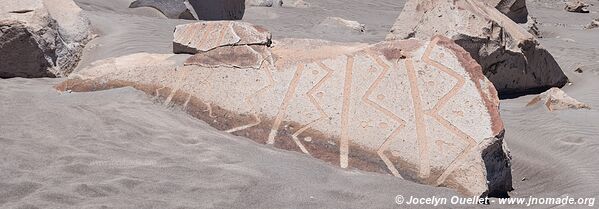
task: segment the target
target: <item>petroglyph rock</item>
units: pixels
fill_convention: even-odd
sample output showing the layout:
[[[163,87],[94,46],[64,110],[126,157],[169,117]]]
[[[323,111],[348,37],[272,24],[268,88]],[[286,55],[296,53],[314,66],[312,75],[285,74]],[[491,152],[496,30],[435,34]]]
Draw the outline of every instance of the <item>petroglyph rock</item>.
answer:
[[[493,6],[497,9],[515,22],[518,23],[526,23],[528,20],[528,12],[526,4],[526,0],[482,0],[492,6]]]
[[[193,16],[200,20],[240,20],[243,18],[245,11],[245,0],[186,0],[188,8],[191,12]]]
[[[495,9],[476,0],[409,0],[405,5],[403,11],[397,20],[386,40],[413,38],[426,39],[438,34],[450,37],[457,43],[469,52],[474,59],[483,67],[484,74],[493,82],[499,93],[506,96],[512,94],[522,94],[543,91],[551,87],[560,87],[566,84],[568,80],[560,67],[551,54],[541,46],[534,36]]]
[[[270,45],[272,36],[270,32],[260,26],[256,26],[245,22],[227,21],[210,21],[208,22],[202,22],[183,25],[178,25],[175,30],[174,34],[173,49],[174,53],[182,53],[195,54],[199,52],[204,52],[223,46],[257,45]]]
[[[196,19],[192,14],[185,4],[185,0],[135,0],[130,4],[129,8],[150,7],[156,9],[162,13],[168,18],[173,19],[185,19],[194,20]]]
[[[566,5],[564,9],[569,12],[582,13],[589,13],[588,7],[590,6],[590,5],[583,2],[584,1],[576,0],[572,0],[568,2],[566,2]]]
[[[584,103],[580,102],[573,98],[567,95],[565,92],[558,88],[551,88],[551,89],[537,96],[530,101],[526,106],[534,106],[542,104],[550,111],[568,109],[591,109],[591,107]]]
[[[21,77],[59,77],[67,75],[74,69],[79,61],[84,46],[92,37],[89,20],[85,17],[78,6],[71,0],[21,0],[3,2],[0,6],[0,78]]]
[[[273,48],[263,48],[270,51],[272,57],[260,64],[252,62],[241,64],[250,50],[233,47],[221,47],[216,50],[234,50],[213,60],[211,56],[199,57],[202,53],[188,59],[183,67],[179,63],[187,55],[159,55],[139,54],[105,60],[74,74],[69,79],[56,87],[60,90],[91,91],[126,86],[132,86],[163,100],[165,105],[179,104],[190,114],[221,130],[280,148],[298,151],[343,167],[390,174],[426,184],[453,188],[465,195],[499,195],[511,190],[511,169],[509,152],[503,141],[504,127],[498,111],[499,101],[494,87],[484,76],[479,65],[463,49],[448,38],[438,36],[429,41],[408,40],[383,42],[373,45],[328,42],[320,40],[286,39],[276,42]],[[241,56],[228,56],[239,52]]]
[[[198,53],[190,58],[185,62],[185,65],[196,65],[206,67],[222,67],[245,68],[252,68],[259,69],[265,61],[270,61],[272,64],[272,56],[266,45],[244,45],[242,46],[229,46],[217,48],[211,51]]]

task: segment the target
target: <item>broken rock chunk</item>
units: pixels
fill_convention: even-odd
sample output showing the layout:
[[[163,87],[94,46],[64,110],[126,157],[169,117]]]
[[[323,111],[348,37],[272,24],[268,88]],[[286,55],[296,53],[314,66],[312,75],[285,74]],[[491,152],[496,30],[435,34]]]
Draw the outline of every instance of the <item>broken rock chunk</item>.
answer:
[[[550,111],[568,109],[591,109],[590,105],[580,102],[573,98],[567,95],[565,92],[558,88],[551,88],[551,89],[537,96],[530,101],[526,106],[534,106],[542,104]]]
[[[272,36],[270,32],[260,26],[253,25],[245,22],[231,21],[208,21],[177,26],[174,33],[173,48],[174,53],[180,53],[195,54],[199,52],[205,52],[219,47],[226,46],[257,45],[261,45],[270,46]]]

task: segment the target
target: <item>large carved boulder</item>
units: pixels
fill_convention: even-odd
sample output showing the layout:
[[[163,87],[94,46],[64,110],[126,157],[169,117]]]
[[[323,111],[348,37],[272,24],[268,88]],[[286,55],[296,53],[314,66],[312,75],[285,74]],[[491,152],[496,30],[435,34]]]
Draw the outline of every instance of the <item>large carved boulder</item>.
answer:
[[[59,77],[68,75],[78,64],[84,46],[92,37],[89,20],[83,15],[81,9],[71,0],[20,0],[3,2],[0,6],[0,78],[21,77]]]
[[[518,23],[527,23],[528,19],[528,12],[526,4],[526,0],[481,0],[485,2],[486,2],[490,5],[495,7],[497,9],[515,22]]]
[[[403,11],[397,20],[386,40],[415,38],[426,39],[439,34],[450,37],[458,44],[467,50],[471,55],[483,68],[483,72],[493,83],[499,92],[504,96],[534,92],[540,92],[552,87],[560,87],[566,84],[568,80],[558,64],[553,57],[546,49],[542,48],[535,37],[494,8],[476,0],[409,0],[406,4]]]
[[[203,22],[181,25],[177,26],[174,33],[173,48],[174,53],[182,53],[195,54],[199,52],[204,52],[223,46],[261,45],[270,45],[272,36],[270,32],[260,26],[253,25],[245,22],[229,21],[206,21],[208,22]]]
[[[164,14],[167,18],[174,19],[185,19],[194,20],[196,19],[192,14],[185,4],[185,0],[136,0],[131,3],[129,7],[131,8],[146,7],[150,7],[155,9],[159,11]]]
[[[194,16],[199,20],[241,20],[245,13],[245,0],[186,0],[188,7]]]
[[[429,41],[408,40],[383,42],[373,45],[354,43],[336,43],[319,40],[285,39],[274,43],[272,49],[261,45],[226,46],[193,55],[165,55],[137,54],[100,61],[72,76],[56,88],[61,91],[92,91],[127,86],[132,86],[162,100],[165,105],[179,105],[190,114],[221,130],[280,148],[297,151],[344,167],[390,174],[426,184],[453,188],[465,195],[502,195],[511,189],[510,155],[503,141],[504,127],[498,111],[499,101],[494,87],[482,74],[481,68],[469,54],[451,40],[441,36],[435,36]]]

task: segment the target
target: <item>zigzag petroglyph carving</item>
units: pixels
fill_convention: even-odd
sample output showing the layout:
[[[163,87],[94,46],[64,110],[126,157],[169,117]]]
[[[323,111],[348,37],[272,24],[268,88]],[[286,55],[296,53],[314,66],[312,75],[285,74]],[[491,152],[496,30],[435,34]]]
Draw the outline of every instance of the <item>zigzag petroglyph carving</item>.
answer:
[[[298,151],[343,167],[385,173],[426,184],[451,187],[466,195],[484,195],[494,192],[505,192],[511,188],[511,173],[508,153],[503,144],[503,125],[499,116],[497,94],[492,84],[484,77],[478,64],[460,47],[448,38],[437,36],[429,41],[407,40],[383,42],[374,45],[339,43],[317,40],[285,39],[275,43],[263,57],[271,57],[258,68],[208,67],[197,65],[180,66],[182,55],[159,55],[139,54],[102,61],[73,75],[70,79],[56,87],[61,90],[90,91],[125,86],[132,86],[153,95],[163,97],[171,103],[183,105],[187,112],[218,129],[279,148]],[[218,61],[218,55],[210,58]]]

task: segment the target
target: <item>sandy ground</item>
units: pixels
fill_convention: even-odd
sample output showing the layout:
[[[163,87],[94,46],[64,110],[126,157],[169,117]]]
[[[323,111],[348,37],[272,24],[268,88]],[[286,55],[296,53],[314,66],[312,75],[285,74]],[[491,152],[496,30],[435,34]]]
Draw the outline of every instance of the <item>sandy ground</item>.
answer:
[[[62,79],[0,79],[0,208],[404,208],[394,204],[395,195],[452,197],[455,193],[447,189],[421,185],[384,175],[341,169],[296,153],[279,150],[220,132],[174,108],[164,107],[142,93],[129,88],[89,93],[60,94],[51,87]],[[502,100],[501,109],[506,128],[506,140],[513,156],[514,190],[511,197],[599,197],[599,82],[599,30],[583,30],[583,26],[599,16],[596,12],[588,14],[564,13],[561,0],[529,1],[530,14],[538,18],[543,35],[542,44],[552,52],[574,84],[563,88],[569,95],[593,106],[593,110],[571,110],[551,112],[541,108],[529,108],[524,106],[533,96]],[[312,7],[307,9],[287,8],[248,8],[244,20],[263,25],[272,31],[274,37],[319,38],[342,41],[376,42],[383,39],[405,1],[393,0],[364,1],[356,0],[311,0]],[[165,19],[160,13],[148,8],[128,9],[129,0],[75,0],[89,15],[98,37],[87,46],[80,69],[96,60],[139,52],[170,53],[173,27],[190,21]],[[347,31],[321,31],[314,27],[327,16],[337,16],[366,24],[367,31],[363,34]],[[578,66],[585,70],[582,74],[573,72]],[[555,205],[541,205],[537,208],[549,208]],[[438,208],[454,208],[458,206],[446,205]],[[599,6],[593,6],[590,11],[599,11]],[[481,208],[498,208],[492,204]],[[560,206],[564,208],[578,208],[571,206]]]

